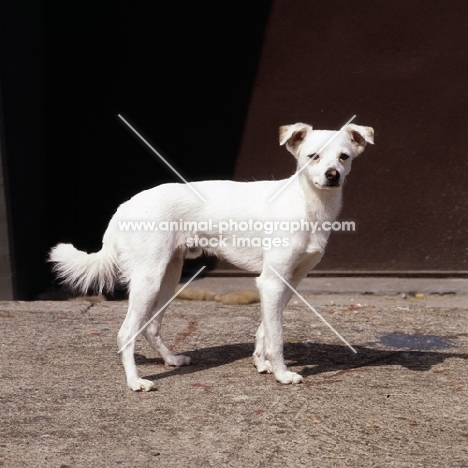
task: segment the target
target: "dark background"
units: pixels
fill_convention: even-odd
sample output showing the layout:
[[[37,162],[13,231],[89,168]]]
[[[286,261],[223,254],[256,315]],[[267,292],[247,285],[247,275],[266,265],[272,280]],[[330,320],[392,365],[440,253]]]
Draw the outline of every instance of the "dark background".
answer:
[[[2,41],[1,51],[5,158],[11,214],[14,278],[18,297],[33,297],[53,283],[46,260],[48,250],[58,242],[69,242],[86,251],[99,250],[107,223],[119,204],[138,192],[160,183],[180,180],[117,118],[120,113],[188,180],[232,178],[271,1],[250,2],[111,2],[5,2],[2,7]]]
[[[278,146],[278,126],[304,120],[318,128],[336,129],[357,113],[356,123],[375,127],[377,143],[356,161],[345,188],[345,201],[341,219],[356,221],[357,233],[334,233],[317,274],[465,275],[468,270],[468,187],[465,142],[468,131],[467,49],[468,45],[468,3],[460,0],[429,3],[417,0],[403,2],[284,0],[231,2],[82,2],[78,3],[7,0],[0,4],[0,63],[2,155],[8,207],[13,278],[16,298],[32,298],[53,284],[45,258],[50,247],[59,242],[71,242],[84,251],[98,251],[106,225],[118,205],[137,192],[160,183],[179,179],[116,117],[120,113],[189,180],[228,178],[243,180],[287,177],[295,170],[291,155]],[[212,274],[235,274],[228,265],[220,263]]]
[[[220,5],[213,2],[170,2],[140,5],[127,2],[99,4],[74,12],[65,4],[45,9],[44,21],[46,90],[46,117],[48,145],[48,200],[53,209],[48,218],[50,228],[49,245],[59,240],[71,242],[85,250],[99,250],[102,236],[109,220],[118,205],[140,191],[161,183],[180,180],[117,117],[119,113],[133,126],[188,180],[232,178],[268,13],[271,2],[261,2]]]

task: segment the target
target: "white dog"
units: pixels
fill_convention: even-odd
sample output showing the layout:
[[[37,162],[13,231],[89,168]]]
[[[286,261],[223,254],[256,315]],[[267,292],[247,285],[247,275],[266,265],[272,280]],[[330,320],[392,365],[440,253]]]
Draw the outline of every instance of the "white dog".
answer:
[[[162,308],[173,295],[180,278],[184,258],[200,255],[203,251],[223,257],[240,268],[260,273],[257,283],[261,299],[262,319],[256,335],[256,343],[253,359],[258,372],[273,373],[277,381],[285,384],[302,382],[302,376],[288,370],[284,362],[282,318],[284,308],[293,294],[282,278],[294,288],[322,258],[330,231],[318,228],[313,231],[304,228],[304,221],[319,225],[336,221],[342,202],[342,187],[354,158],[362,153],[367,143],[373,144],[373,128],[350,124],[337,131],[314,130],[308,124],[299,123],[280,127],[280,141],[297,160],[297,172],[287,180],[244,182],[222,181],[201,181],[189,185],[176,183],[166,184],[141,192],[120,206],[111,220],[103,238],[103,246],[99,252],[90,254],[77,250],[70,244],[59,244],[51,250],[50,259],[59,278],[76,290],[83,292],[93,289],[99,291],[111,289],[117,280],[129,288],[129,303],[127,315],[118,334],[118,340],[128,385],[133,391],[154,389],[154,382],[139,378],[134,358],[135,336],[146,322],[159,312],[142,333],[169,366],[189,365],[190,359],[186,356],[173,354],[164,344],[161,337]],[[130,222],[155,222],[153,230],[126,230],[121,227]],[[190,229],[167,229],[168,223],[182,227],[185,221],[195,222]],[[269,226],[268,234],[260,229],[261,223]],[[222,239],[218,226],[223,226]],[[287,230],[285,224],[296,228]],[[202,201],[194,190],[206,200]],[[242,225],[242,232],[235,231]]]

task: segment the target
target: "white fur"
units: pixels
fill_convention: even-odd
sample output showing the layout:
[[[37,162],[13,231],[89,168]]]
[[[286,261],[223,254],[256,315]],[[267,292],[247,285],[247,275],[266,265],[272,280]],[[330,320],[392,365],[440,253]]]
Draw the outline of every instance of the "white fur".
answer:
[[[103,239],[103,248],[99,253],[88,254],[79,251],[69,244],[59,244],[51,250],[50,259],[59,278],[82,293],[93,287],[99,291],[112,288],[116,280],[126,283],[129,289],[129,305],[127,315],[118,335],[128,386],[133,390],[152,390],[153,382],[139,378],[134,359],[134,335],[171,297],[179,281],[184,258],[201,253],[201,249],[189,249],[189,242],[195,233],[183,231],[124,231],[119,228],[119,221],[211,221],[216,226],[220,221],[233,220],[239,222],[251,219],[264,222],[305,220],[322,223],[335,221],[341,206],[343,181],[351,168],[352,160],[363,151],[366,143],[373,143],[373,129],[350,124],[339,132],[314,130],[307,124],[299,123],[280,128],[280,142],[296,157],[299,174],[285,180],[249,182],[215,181],[194,182],[193,186],[208,202],[204,202],[185,184],[166,184],[141,192],[120,206],[110,222]],[[280,383],[301,383],[300,374],[288,371],[283,358],[282,312],[293,293],[272,270],[271,266],[294,287],[322,258],[330,231],[318,230],[314,233],[302,230],[291,233],[277,231],[267,235],[262,231],[222,233],[229,241],[224,245],[207,249],[211,253],[226,259],[241,268],[260,273],[257,280],[262,306],[262,320],[256,334],[256,344],[253,358],[258,372],[271,372]],[[183,355],[176,356],[165,346],[161,338],[162,311],[142,333],[169,366],[189,365],[190,359]],[[233,246],[231,241],[238,235],[245,237],[276,237],[287,238],[288,246],[277,246],[267,250],[257,245],[243,248]],[[200,237],[217,238],[220,233],[215,229],[196,232]],[[320,152],[319,159],[311,161],[310,155],[320,150],[332,137],[336,137]],[[326,174],[336,177],[339,171],[339,179],[331,183]],[[287,187],[271,201],[273,196],[287,183]],[[349,160],[340,159],[341,154],[348,154]]]

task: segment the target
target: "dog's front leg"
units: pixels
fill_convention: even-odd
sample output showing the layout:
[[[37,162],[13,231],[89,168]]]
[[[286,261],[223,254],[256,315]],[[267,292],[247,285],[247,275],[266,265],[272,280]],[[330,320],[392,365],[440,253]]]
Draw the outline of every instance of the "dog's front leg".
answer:
[[[277,381],[285,384],[302,382],[303,378],[299,374],[289,371],[285,364],[283,354],[283,310],[290,298],[292,294],[291,290],[270,270],[265,269],[261,275],[257,278],[257,285],[260,293],[262,312],[262,321],[257,332],[256,348],[254,354],[254,362],[259,372],[272,372]]]
[[[262,320],[259,327],[256,333],[256,341],[255,350],[253,354],[253,361],[256,368],[259,373],[272,373],[271,363],[266,359],[265,354],[265,331],[262,318]]]

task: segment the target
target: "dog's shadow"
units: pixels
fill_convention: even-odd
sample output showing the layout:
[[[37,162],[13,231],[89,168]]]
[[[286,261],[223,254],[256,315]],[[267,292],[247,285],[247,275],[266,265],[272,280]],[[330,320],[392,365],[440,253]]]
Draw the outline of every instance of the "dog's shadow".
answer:
[[[288,366],[298,372],[305,377],[325,373],[384,366],[400,366],[413,371],[426,371],[450,358],[468,359],[468,354],[462,353],[431,351],[397,350],[378,349],[364,346],[355,346],[357,353],[353,353],[347,346],[312,343],[286,343],[284,349],[285,360]],[[145,376],[144,379],[155,380],[163,379],[175,373],[184,375],[198,372],[215,367],[227,365],[233,362],[251,357],[254,349],[252,343],[237,343],[227,345],[210,347],[183,353],[191,358],[192,365],[175,368],[166,368],[160,358],[147,358],[140,354],[135,354],[136,364],[141,365],[160,365],[164,370],[160,373]]]

